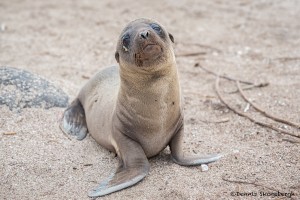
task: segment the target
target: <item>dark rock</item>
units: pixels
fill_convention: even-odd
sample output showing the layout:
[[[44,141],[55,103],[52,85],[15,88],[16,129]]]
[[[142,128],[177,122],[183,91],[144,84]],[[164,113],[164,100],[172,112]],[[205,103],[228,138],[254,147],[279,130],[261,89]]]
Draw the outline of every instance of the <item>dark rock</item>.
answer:
[[[4,104],[8,106],[10,110],[35,107],[36,108],[41,108],[48,109],[52,107],[66,107],[68,104],[68,96],[61,89],[56,87],[48,81],[41,77],[24,70],[8,67],[0,67],[0,105]]]

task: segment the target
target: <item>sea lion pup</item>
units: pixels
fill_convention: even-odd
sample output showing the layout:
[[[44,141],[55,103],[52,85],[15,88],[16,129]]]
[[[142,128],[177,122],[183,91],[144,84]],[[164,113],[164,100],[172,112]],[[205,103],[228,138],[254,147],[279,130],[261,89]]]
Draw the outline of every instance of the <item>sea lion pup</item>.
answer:
[[[97,188],[89,192],[90,197],[102,196],[131,186],[142,180],[149,173],[149,165],[148,158],[156,155],[169,144],[173,161],[181,165],[198,165],[215,161],[220,158],[220,155],[198,156],[184,156],[182,147],[184,130],[184,125],[178,73],[172,44],[174,40],[173,36],[167,32],[163,26],[156,22],[148,19],[138,19],[128,24],[122,32],[118,42],[115,57],[120,66],[111,67],[97,73],[81,90],[78,96],[66,110],[60,126],[65,133],[76,136],[80,140],[84,138],[88,132],[101,145],[117,154],[120,159],[120,163],[115,173],[101,182]]]

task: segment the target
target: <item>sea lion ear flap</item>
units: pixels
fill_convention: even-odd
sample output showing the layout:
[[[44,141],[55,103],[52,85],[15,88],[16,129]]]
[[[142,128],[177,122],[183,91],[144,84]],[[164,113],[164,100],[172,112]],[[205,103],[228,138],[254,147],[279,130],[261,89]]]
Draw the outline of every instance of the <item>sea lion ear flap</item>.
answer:
[[[169,37],[172,42],[174,43],[174,39],[173,35],[169,33]]]
[[[119,53],[117,52],[115,52],[115,58],[118,63],[119,63]]]

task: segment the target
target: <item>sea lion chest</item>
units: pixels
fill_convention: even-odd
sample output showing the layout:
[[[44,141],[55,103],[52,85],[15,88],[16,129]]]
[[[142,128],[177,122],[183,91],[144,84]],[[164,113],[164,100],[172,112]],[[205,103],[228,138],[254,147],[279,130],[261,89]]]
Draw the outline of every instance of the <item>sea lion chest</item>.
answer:
[[[134,86],[129,84],[121,85],[115,114],[115,118],[118,130],[122,130],[123,134],[140,143],[144,150],[147,157],[151,157],[157,154],[167,146],[170,140],[178,128],[181,121],[180,91],[179,88],[178,80],[168,77],[163,77],[153,81],[146,81]]]

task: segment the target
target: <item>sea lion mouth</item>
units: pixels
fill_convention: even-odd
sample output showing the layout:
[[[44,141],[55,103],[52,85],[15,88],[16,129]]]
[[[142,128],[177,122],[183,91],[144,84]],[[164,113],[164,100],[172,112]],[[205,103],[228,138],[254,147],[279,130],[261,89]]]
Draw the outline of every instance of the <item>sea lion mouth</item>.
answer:
[[[154,43],[147,43],[149,44],[145,44],[143,48],[143,50],[144,50],[150,47],[158,46],[159,48],[159,45]]]
[[[157,44],[146,44],[143,48],[143,50],[142,48],[144,54],[148,54],[149,57],[154,56],[162,52],[162,48]]]
[[[145,56],[145,58],[149,59],[154,58],[162,53],[162,48],[159,44],[155,43],[146,43],[146,45],[145,43],[141,49],[141,53]]]
[[[142,47],[140,52],[135,54],[135,59],[138,66],[140,67],[144,66],[148,62],[153,62],[153,60],[157,60],[162,54],[163,50],[161,46],[157,44],[147,43],[149,44],[146,44]]]

